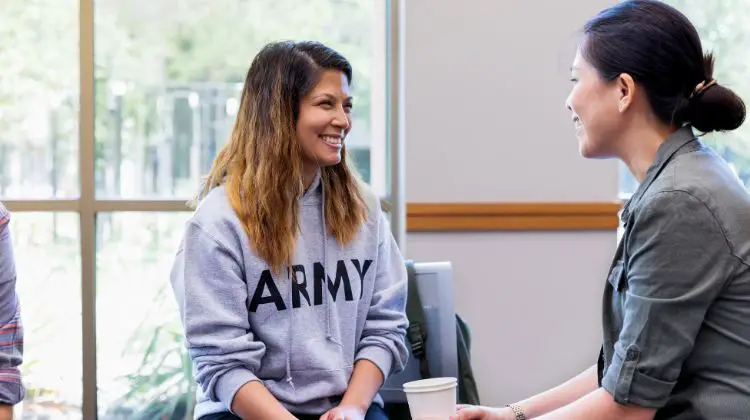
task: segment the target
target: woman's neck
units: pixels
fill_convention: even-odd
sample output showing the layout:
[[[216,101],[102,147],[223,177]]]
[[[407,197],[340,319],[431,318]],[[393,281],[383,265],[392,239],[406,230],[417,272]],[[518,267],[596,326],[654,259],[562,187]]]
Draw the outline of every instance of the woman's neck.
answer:
[[[639,124],[631,129],[620,141],[622,153],[619,154],[620,158],[626,165],[637,181],[641,183],[645,180],[648,171],[655,161],[658,149],[661,145],[670,135],[676,131],[675,127],[660,125]]]
[[[315,179],[316,175],[320,168],[316,166],[306,166],[303,170],[303,184],[305,193],[309,189]]]

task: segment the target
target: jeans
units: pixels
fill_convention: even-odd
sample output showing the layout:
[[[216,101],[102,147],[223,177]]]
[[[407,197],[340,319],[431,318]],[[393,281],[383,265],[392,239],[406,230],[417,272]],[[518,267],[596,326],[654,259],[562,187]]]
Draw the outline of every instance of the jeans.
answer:
[[[388,420],[387,414],[385,412],[378,404],[372,404],[369,408],[365,416],[365,420]],[[222,413],[215,413],[201,417],[200,420],[242,420],[237,416],[228,412],[224,412]],[[304,414],[293,414],[298,420],[318,420],[323,413],[318,415]]]

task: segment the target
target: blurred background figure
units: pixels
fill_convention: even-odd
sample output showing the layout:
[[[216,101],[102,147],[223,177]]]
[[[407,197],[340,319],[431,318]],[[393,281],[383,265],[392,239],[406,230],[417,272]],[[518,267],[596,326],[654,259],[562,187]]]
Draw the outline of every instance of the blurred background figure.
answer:
[[[23,331],[21,321],[19,300],[16,291],[16,274],[13,249],[8,225],[10,218],[10,214],[0,202],[0,420],[12,419],[13,406],[23,399],[25,392],[21,379],[19,367],[22,361],[23,347]]]

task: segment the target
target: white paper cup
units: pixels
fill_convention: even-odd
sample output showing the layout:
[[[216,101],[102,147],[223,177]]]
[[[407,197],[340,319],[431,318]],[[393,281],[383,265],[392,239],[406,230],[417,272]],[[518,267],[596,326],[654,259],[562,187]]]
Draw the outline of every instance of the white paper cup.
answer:
[[[403,385],[412,419],[415,420],[447,420],[456,413],[456,399],[457,379],[450,377],[443,377],[441,378],[431,378],[408,382]]]

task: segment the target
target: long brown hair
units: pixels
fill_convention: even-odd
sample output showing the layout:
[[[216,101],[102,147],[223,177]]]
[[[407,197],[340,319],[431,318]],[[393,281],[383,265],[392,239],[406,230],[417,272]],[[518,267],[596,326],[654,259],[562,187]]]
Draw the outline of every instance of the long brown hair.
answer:
[[[266,45],[253,60],[246,77],[238,113],[230,139],[217,155],[207,178],[194,204],[215,187],[224,183],[231,205],[239,218],[255,253],[264,260],[276,275],[291,263],[299,222],[298,200],[304,192],[303,177],[303,153],[296,136],[296,123],[299,116],[301,99],[315,87],[322,70],[338,70],[345,74],[350,84],[352,79],[352,67],[342,55],[321,43],[308,41],[300,42],[282,41]],[[344,146],[341,163],[321,168],[321,181],[325,192],[324,215],[329,232],[344,246],[353,240],[366,218],[366,209],[356,171],[348,166]]]

